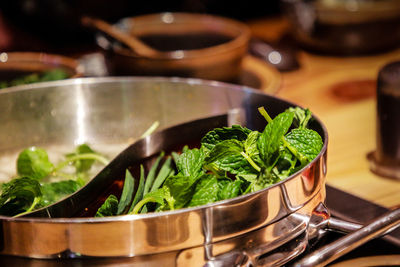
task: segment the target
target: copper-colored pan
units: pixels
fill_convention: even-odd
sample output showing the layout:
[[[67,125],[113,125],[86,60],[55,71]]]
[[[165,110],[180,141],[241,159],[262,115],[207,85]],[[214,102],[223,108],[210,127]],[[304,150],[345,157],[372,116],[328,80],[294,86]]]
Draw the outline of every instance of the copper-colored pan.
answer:
[[[327,130],[317,118],[311,126],[323,136],[324,147],[316,159],[296,174],[273,186],[255,193],[199,207],[159,213],[102,218],[67,218],[83,208],[111,182],[110,177],[119,177],[126,167],[135,163],[139,159],[197,138],[208,129],[230,123],[232,110],[240,110],[249,128],[260,129],[263,118],[254,115],[258,106],[264,105],[273,116],[289,107],[292,103],[247,88],[221,83],[190,79],[136,78],[92,78],[37,84],[0,92],[0,106],[5,108],[0,117],[0,123],[6,130],[0,133],[0,148],[2,153],[29,145],[74,144],[80,142],[111,144],[126,144],[127,149],[120,154],[85,188],[54,206],[37,212],[25,218],[10,218],[2,217],[1,254],[32,258],[68,258],[68,263],[93,262],[108,264],[123,264],[155,266],[161,264],[183,266],[201,266],[205,264],[221,264],[217,266],[248,265],[281,265],[303,252],[307,244],[318,236],[323,228],[329,227],[344,230],[356,230],[359,226],[329,219],[329,213],[324,207],[327,146]],[[141,140],[134,142],[155,119],[161,122],[160,131]],[[176,138],[177,133],[184,133],[181,138]],[[32,218],[37,215],[52,218]],[[108,257],[103,261],[98,257]]]

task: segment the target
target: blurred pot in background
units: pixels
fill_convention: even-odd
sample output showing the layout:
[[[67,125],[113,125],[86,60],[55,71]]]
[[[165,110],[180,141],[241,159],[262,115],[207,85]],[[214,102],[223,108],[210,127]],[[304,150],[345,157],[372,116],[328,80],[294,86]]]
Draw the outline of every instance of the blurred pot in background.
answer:
[[[222,17],[203,14],[185,13],[168,13],[163,13],[132,17],[122,19],[114,26],[126,33],[136,36],[148,45],[162,52],[159,56],[149,57],[139,55],[117,41],[110,39],[104,33],[99,33],[96,38],[97,44],[105,50],[110,73],[114,75],[142,75],[191,77],[223,81],[231,81],[237,78],[241,69],[241,63],[243,58],[247,53],[250,36],[250,30],[246,25],[235,20]]]
[[[20,85],[41,82],[59,80],[70,78],[77,78],[83,76],[83,69],[78,60],[60,55],[35,52],[2,52],[0,55],[0,89]]]
[[[398,47],[400,43],[400,5],[398,0],[281,0],[283,12],[291,23],[293,36],[298,42],[302,46],[317,52],[347,55],[361,54],[379,52]]]

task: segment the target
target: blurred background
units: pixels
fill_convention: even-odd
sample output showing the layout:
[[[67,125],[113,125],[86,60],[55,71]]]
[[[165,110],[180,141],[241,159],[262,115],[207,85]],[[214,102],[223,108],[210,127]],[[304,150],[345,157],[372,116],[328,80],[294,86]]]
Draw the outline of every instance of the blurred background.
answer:
[[[239,60],[237,51],[232,52],[233,60],[215,67],[216,57],[211,55],[212,67],[189,60],[214,75],[219,70],[224,70],[237,64],[239,69],[237,77],[228,81],[242,84],[282,98],[308,108],[324,122],[329,132],[328,185],[347,192],[388,209],[400,207],[399,191],[400,131],[398,125],[400,110],[400,64],[388,84],[397,90],[397,94],[391,94],[390,97],[396,96],[392,123],[386,123],[389,138],[378,139],[381,129],[377,109],[377,79],[379,71],[387,64],[400,60],[400,0],[249,0],[245,1],[197,0],[148,0],[144,1],[122,0],[4,0],[0,2],[0,63],[6,63],[7,58],[3,60],[1,52],[26,51],[37,51],[57,54],[80,59],[85,55],[101,51],[106,53],[105,63],[113,62],[113,56],[120,56],[127,62],[132,59],[140,66],[134,70],[144,70],[142,58],[124,52],[121,45],[102,50],[96,40],[97,31],[81,25],[81,16],[91,16],[113,24],[123,18],[162,12],[179,12],[202,13],[227,17],[244,23],[251,31],[251,38],[247,37],[242,53],[243,61]],[[382,163],[378,158],[367,158],[376,151],[385,156],[386,152],[381,149],[383,141],[394,153],[389,155],[396,160],[395,168],[397,176],[390,179],[378,173],[374,167]],[[368,215],[365,209],[349,209],[348,217],[361,222],[360,218],[353,218],[355,210]],[[75,71],[77,63],[68,61],[67,68]],[[128,66],[119,62],[117,57],[115,66]],[[180,73],[188,77],[197,72]],[[218,49],[221,54],[227,53],[225,49]],[[20,55],[15,61],[22,59],[27,55]],[[172,62],[180,67],[180,62]],[[201,61],[206,57],[199,55]],[[247,51],[247,40],[250,44]]]
[[[0,50],[14,51],[19,50],[40,50],[44,48],[57,52],[63,49],[72,50],[73,46],[93,43],[93,32],[88,30],[81,26],[80,19],[82,15],[88,15],[102,19],[112,23],[124,17],[163,12],[190,12],[214,14],[233,18],[244,21],[251,19],[280,14],[279,0],[259,1],[261,0],[237,1],[195,0],[171,0],[167,1],[157,0],[138,1],[120,0],[109,1],[105,0],[13,0],[13,1],[0,1]]]

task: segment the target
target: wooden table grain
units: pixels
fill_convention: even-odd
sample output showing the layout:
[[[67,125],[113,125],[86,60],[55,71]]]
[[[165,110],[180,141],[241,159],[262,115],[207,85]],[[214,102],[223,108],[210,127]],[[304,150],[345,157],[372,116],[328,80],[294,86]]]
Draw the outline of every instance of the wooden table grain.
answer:
[[[290,72],[282,73],[281,87],[276,95],[308,108],[325,123],[329,133],[328,156],[328,167],[327,184],[389,208],[400,206],[400,180],[394,180],[378,176],[370,171],[367,157],[368,153],[375,150],[376,144],[376,80],[379,69],[386,64],[393,61],[400,60],[400,49],[379,54],[367,56],[345,57],[318,55],[303,51],[299,51],[300,69]],[[288,25],[282,18],[258,20],[248,22],[255,36],[269,40],[275,40],[288,31]]]

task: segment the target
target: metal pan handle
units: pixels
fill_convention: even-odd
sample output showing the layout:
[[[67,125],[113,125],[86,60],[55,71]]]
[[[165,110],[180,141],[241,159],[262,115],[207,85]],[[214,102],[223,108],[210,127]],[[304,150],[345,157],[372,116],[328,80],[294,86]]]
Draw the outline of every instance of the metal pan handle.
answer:
[[[400,208],[386,213],[370,223],[351,233],[317,250],[294,263],[294,266],[308,267],[309,266],[315,267],[316,266],[324,266],[356,248],[373,239],[389,232],[400,226]],[[346,229],[351,230],[352,227],[357,228],[357,225],[349,223],[348,225],[340,223],[338,220],[333,220],[331,225],[337,228],[336,230],[346,231]]]

